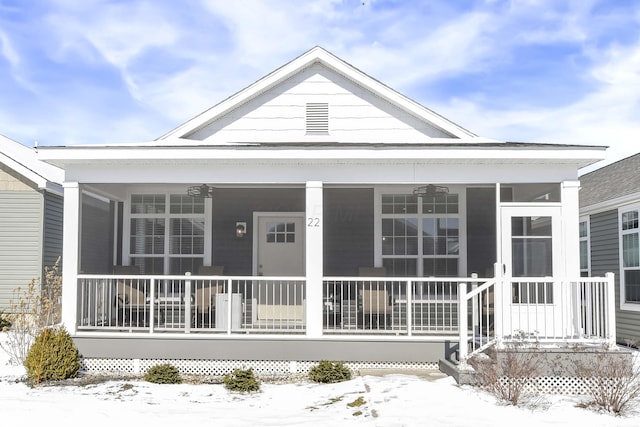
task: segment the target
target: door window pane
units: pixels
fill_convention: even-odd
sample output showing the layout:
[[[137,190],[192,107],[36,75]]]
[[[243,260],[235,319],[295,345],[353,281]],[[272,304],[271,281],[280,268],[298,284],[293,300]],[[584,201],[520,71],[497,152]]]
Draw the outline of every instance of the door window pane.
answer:
[[[552,238],[539,239],[523,238],[512,238],[512,277],[544,277],[553,275],[552,266]]]
[[[266,243],[295,243],[295,223],[273,222],[268,222],[266,225],[267,229],[266,238]]]

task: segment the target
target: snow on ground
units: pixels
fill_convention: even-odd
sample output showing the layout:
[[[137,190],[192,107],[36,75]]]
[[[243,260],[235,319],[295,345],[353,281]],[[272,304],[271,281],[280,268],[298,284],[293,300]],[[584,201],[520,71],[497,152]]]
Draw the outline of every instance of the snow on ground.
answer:
[[[389,426],[509,426],[520,425],[551,426],[637,426],[640,421],[640,411],[624,418],[575,407],[580,398],[568,396],[543,396],[535,399],[533,405],[523,408],[498,404],[493,396],[468,386],[458,386],[452,378],[438,375],[432,377],[398,374],[356,376],[350,381],[329,385],[321,385],[304,381],[292,384],[263,383],[261,392],[247,395],[229,392],[220,384],[199,384],[159,385],[137,380],[114,380],[95,384],[30,387],[23,382],[25,371],[23,367],[8,365],[8,355],[0,349],[0,419],[3,424],[30,426],[63,421],[66,426],[111,426],[142,425],[156,427],[182,425],[263,426],[341,426],[346,425]],[[360,396],[365,402],[361,407],[349,407]],[[6,342],[6,333],[0,333],[0,342]]]

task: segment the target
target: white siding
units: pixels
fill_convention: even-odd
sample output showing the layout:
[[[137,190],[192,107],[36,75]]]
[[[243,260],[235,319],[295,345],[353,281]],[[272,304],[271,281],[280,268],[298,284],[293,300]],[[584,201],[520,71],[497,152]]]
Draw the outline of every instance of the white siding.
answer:
[[[33,190],[27,191],[0,191],[0,310],[7,310],[14,289],[18,286],[25,287],[31,279],[40,276],[42,265],[42,209],[43,199],[41,194]]]
[[[190,139],[221,143],[228,142],[308,142],[319,141],[318,136],[305,136],[306,126],[306,103],[329,103],[329,140],[343,142],[429,142],[430,138],[446,138],[452,136],[443,131],[376,96],[362,87],[320,65],[316,64],[198,130],[186,137]]]

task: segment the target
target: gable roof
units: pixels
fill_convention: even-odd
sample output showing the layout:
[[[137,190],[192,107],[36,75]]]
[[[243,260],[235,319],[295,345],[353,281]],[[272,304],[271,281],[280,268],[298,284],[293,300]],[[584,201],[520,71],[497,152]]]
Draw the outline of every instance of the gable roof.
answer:
[[[0,134],[0,162],[27,179],[36,184],[38,188],[62,194],[62,183],[64,179],[64,171],[60,168],[37,159],[37,151],[27,147]]]
[[[316,46],[303,54],[242,90],[160,137],[158,140],[183,138],[214,122],[231,111],[248,102],[315,64],[320,64],[365,89],[378,97],[435,128],[455,138],[468,140],[473,138],[477,142],[497,142],[482,138],[412,100],[394,90],[320,47]]]
[[[626,158],[581,176],[580,205],[581,208],[592,206],[599,204],[604,204],[608,206],[619,201],[623,204],[625,197],[633,197],[640,198],[640,153],[639,153]]]

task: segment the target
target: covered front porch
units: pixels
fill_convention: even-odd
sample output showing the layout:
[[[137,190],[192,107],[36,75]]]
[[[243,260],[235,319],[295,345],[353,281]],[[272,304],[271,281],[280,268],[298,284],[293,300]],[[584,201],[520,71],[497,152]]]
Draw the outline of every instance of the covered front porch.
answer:
[[[295,345],[304,360],[333,354],[337,359],[452,358],[465,359],[469,353],[506,340],[557,343],[615,342],[613,278],[579,278],[576,255],[567,250],[577,226],[560,218],[573,212],[578,187],[574,181],[546,183],[328,185],[315,181],[281,188],[271,185],[234,186],[209,184],[198,195],[187,194],[199,185],[117,184],[78,184],[65,194],[76,194],[78,256],[72,309],[64,310],[78,342],[110,342],[123,337],[113,349],[92,345],[89,352],[111,358],[122,354],[124,342],[155,340],[188,349],[191,341],[212,343],[206,357],[194,350],[192,356],[219,358],[241,343],[248,345],[236,353],[255,358],[263,357],[264,343]],[[404,355],[403,343],[437,346],[429,355]],[[379,353],[380,345],[397,346],[398,352]],[[363,355],[347,349],[360,342]],[[157,355],[175,353],[159,349]]]

